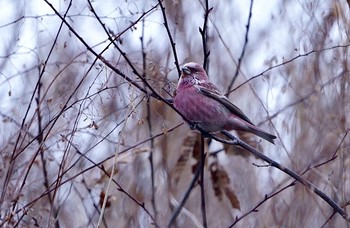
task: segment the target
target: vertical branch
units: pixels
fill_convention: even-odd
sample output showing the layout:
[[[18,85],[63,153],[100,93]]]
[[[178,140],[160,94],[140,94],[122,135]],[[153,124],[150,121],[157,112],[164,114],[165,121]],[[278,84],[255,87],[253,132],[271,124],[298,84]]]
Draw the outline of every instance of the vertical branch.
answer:
[[[209,8],[209,0],[205,0],[205,11],[204,16],[203,27],[198,29],[201,35],[203,50],[203,67],[208,73],[209,67],[209,58],[210,52],[208,49],[208,25],[209,13],[211,12],[212,8],[213,7]],[[201,149],[200,174],[200,179],[201,203],[201,208],[203,224],[203,227],[207,227],[206,210],[205,198],[204,183],[204,169],[205,159],[204,144],[204,140],[205,142],[203,135],[201,135]]]
[[[204,144],[205,142],[204,138],[201,134],[201,149],[200,173],[201,173],[200,178],[200,182],[201,200],[201,210],[202,214],[203,226],[205,228],[207,227],[206,210],[205,198],[204,183],[204,167],[206,155],[204,150],[205,148]]]
[[[47,168],[46,161],[44,156],[44,152],[42,148],[43,142],[44,144],[43,137],[43,130],[42,121],[41,106],[40,108],[41,102],[41,95],[42,83],[41,81],[44,70],[42,71],[39,70],[40,73],[39,77],[37,93],[37,98],[36,96],[35,100],[37,104],[37,110],[36,110],[38,118],[38,134],[36,137],[37,142],[38,140],[40,158],[42,163],[42,167],[44,182],[44,186],[47,191],[50,187],[49,186],[49,181]],[[47,197],[50,205],[50,213],[54,213],[55,217],[56,218],[57,214],[57,211],[54,206],[54,200],[50,192]],[[53,219],[55,220],[55,226],[59,228],[59,221],[58,219]]]
[[[154,216],[157,221],[157,209],[155,199],[155,187],[154,168],[153,158],[154,146],[154,140],[152,132],[151,118],[150,105],[151,107],[149,97],[148,95],[147,102],[147,118],[149,133],[149,137],[151,138],[150,143],[150,150],[149,159],[151,171],[151,182],[152,194],[152,198],[151,200],[154,212]]]
[[[154,169],[153,157],[154,145],[154,140],[152,132],[151,115],[151,111],[150,96],[147,96],[147,102],[146,100],[147,110],[147,114],[146,119],[147,119],[149,134],[150,139],[151,137],[150,144],[150,150],[149,159],[151,171],[151,190],[152,192],[151,201],[154,212],[154,216],[156,221],[157,221],[157,209],[155,199],[155,190]],[[144,22],[145,22],[143,18],[142,22],[142,34],[140,38],[141,44],[142,53],[143,71],[142,76],[145,82],[147,80],[146,77],[146,68],[147,70],[146,63],[146,53],[144,45],[144,29],[145,25]],[[147,85],[145,83],[145,89],[147,89]]]
[[[170,227],[175,224],[174,223],[177,217],[181,211],[188,199],[193,188],[194,188],[195,184],[199,177],[200,173],[200,172],[202,169],[202,162],[200,166],[199,164],[196,169],[196,171],[186,192],[185,193],[179,205],[173,213],[167,227]]]
[[[245,40],[241,54],[239,58],[236,70],[234,75],[227,89],[226,95],[228,95],[228,94],[232,87],[234,83],[237,78],[238,74],[240,70],[241,65],[246,49],[248,42],[248,37],[250,26],[251,19],[252,15],[252,11],[253,3],[254,0],[251,0],[249,12],[248,21],[246,27]]]
[[[203,64],[203,68],[208,72],[209,59],[210,51],[208,51],[208,43],[207,45],[208,39],[208,28],[207,24],[209,16],[209,14],[212,9],[211,7],[209,10],[209,1],[207,0],[205,2],[205,10],[203,26],[202,28],[199,28],[199,31],[201,35],[202,39],[203,50],[204,56]]]
[[[172,35],[170,31],[169,24],[168,24],[166,15],[165,8],[162,3],[163,0],[158,0],[159,5],[160,5],[163,17],[164,23],[163,23],[166,29],[170,42],[173,51],[175,63],[179,78],[181,73],[177,56],[177,54],[175,46],[176,45],[173,39]]]

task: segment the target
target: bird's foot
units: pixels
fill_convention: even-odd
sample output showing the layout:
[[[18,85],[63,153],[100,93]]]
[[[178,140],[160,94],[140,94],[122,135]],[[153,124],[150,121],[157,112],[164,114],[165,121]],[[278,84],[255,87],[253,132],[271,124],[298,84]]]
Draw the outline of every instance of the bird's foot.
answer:
[[[192,130],[196,130],[199,125],[199,122],[197,122],[193,121],[195,122],[190,122],[189,124],[189,128]]]
[[[205,138],[211,138],[212,137],[209,132],[203,131],[201,131],[202,136]]]

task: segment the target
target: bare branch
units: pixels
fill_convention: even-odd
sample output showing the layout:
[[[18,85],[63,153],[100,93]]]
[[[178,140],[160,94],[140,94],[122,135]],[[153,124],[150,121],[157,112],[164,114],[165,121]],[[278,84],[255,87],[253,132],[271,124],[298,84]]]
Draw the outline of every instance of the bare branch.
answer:
[[[250,25],[252,14],[253,0],[251,0],[249,11],[248,21],[246,27],[245,39],[241,54],[239,58],[236,70],[234,75],[228,86],[226,95],[227,95],[232,91],[230,91],[235,81],[236,80],[239,73],[242,61],[247,47],[248,41],[248,37],[250,26]]]

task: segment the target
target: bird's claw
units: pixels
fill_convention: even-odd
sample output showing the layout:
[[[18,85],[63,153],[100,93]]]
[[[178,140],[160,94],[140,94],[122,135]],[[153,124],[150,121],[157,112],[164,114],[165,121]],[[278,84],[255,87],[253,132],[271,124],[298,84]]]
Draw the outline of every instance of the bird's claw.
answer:
[[[213,136],[209,135],[211,134],[205,131],[201,131],[201,134],[203,138],[210,138]]]
[[[211,137],[210,133],[206,132],[204,129],[200,128],[197,127],[200,127],[200,122],[189,122],[191,123],[187,123],[189,124],[189,128],[192,130],[196,130],[205,138],[209,138]]]
[[[198,122],[191,122],[189,123],[189,127],[192,131],[193,130],[197,129],[198,125]]]

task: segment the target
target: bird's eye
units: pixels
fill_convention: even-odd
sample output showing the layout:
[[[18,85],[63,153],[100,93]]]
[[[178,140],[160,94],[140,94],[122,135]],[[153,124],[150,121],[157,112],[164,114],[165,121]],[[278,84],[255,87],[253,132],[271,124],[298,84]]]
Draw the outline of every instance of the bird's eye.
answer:
[[[198,69],[194,67],[191,67],[189,68],[191,72],[196,73],[194,72],[198,72]]]
[[[188,67],[183,67],[182,70],[183,73],[187,75],[191,74],[192,73],[192,69]]]
[[[200,67],[192,66],[185,66],[182,68],[182,72],[187,75],[194,74],[192,73],[197,73],[201,71]]]

